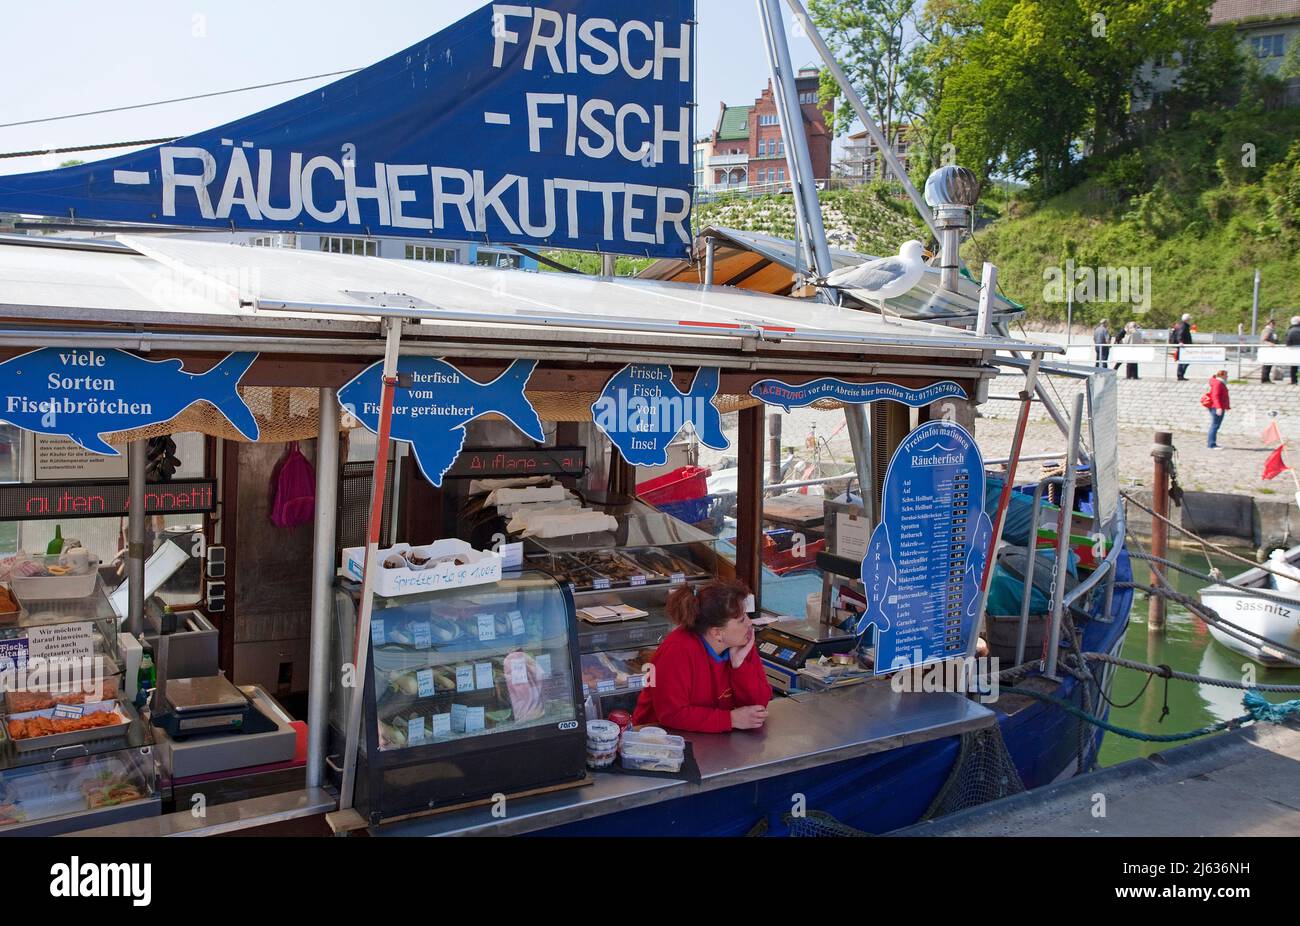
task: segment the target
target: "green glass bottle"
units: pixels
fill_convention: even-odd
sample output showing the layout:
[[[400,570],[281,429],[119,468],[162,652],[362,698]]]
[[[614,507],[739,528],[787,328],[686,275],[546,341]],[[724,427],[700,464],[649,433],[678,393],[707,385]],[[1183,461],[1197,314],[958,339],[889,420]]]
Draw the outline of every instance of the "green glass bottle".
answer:
[[[61,525],[56,525],[54,538],[49,543],[46,551],[47,555],[58,555],[62,553],[64,544],[64,540],[61,533]]]

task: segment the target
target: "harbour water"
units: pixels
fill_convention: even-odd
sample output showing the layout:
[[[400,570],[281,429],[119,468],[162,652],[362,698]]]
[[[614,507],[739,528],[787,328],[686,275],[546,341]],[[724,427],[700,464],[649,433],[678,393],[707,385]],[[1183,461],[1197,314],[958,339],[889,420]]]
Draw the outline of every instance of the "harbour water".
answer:
[[[1176,670],[1226,680],[1241,680],[1251,670],[1257,683],[1300,684],[1300,669],[1268,669],[1222,647],[1212,639],[1204,623],[1181,606],[1169,603],[1164,633],[1149,633],[1147,597],[1139,593],[1134,601],[1131,622],[1122,653],[1125,658],[1153,665],[1167,664]],[[1244,715],[1241,690],[1173,680],[1152,679],[1139,698],[1147,674],[1119,668],[1112,692],[1111,723],[1148,734],[1173,734]],[[1107,766],[1169,748],[1172,744],[1152,743],[1107,733],[1099,756],[1100,765]],[[1209,572],[1205,556],[1198,550],[1172,550],[1169,558],[1201,573]],[[1175,573],[1175,586],[1184,594],[1193,596],[1205,583],[1193,577]],[[1228,578],[1249,567],[1237,561],[1216,555],[1211,560]],[[1137,582],[1149,582],[1146,564],[1134,561]],[[1264,694],[1269,701],[1284,701],[1300,694]],[[1169,713],[1162,717],[1166,703]]]

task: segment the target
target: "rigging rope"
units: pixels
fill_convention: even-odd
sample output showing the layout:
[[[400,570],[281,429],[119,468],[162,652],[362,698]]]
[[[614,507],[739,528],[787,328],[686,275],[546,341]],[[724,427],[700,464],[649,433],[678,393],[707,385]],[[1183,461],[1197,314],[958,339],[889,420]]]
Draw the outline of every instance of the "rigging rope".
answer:
[[[1223,579],[1216,579],[1213,575],[1203,574],[1173,561],[1146,553],[1130,551],[1130,558],[1153,562],[1198,579],[1223,586],[1246,595],[1259,598],[1288,606],[1295,606],[1300,603],[1296,598],[1235,584]]]
[[[1300,685],[1262,684],[1248,684],[1244,682],[1220,679],[1180,671],[1147,664],[1104,653],[1087,652],[1082,655],[1087,661],[1105,662],[1124,668],[1184,681],[1235,689],[1267,691],[1281,693],[1300,693]]]

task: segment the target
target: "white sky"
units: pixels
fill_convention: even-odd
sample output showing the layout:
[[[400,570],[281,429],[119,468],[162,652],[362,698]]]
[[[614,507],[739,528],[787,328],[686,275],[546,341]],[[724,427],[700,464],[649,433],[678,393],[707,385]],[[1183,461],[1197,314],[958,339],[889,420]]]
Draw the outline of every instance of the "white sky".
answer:
[[[174,0],[137,0],[123,5],[95,0],[13,0],[3,10],[7,68],[0,82],[0,124],[185,96],[369,65],[442,29],[483,4],[478,0],[229,0],[185,3]],[[329,82],[324,80],[126,112],[0,130],[0,153],[191,134],[258,111]],[[700,135],[712,129],[720,102],[750,104],[766,85],[769,74],[754,0],[698,0],[699,32],[698,94]],[[123,154],[128,148],[100,152],[0,159],[0,174],[45,170],[73,156],[91,161]],[[794,67],[814,62],[816,55],[807,39],[790,36]]]

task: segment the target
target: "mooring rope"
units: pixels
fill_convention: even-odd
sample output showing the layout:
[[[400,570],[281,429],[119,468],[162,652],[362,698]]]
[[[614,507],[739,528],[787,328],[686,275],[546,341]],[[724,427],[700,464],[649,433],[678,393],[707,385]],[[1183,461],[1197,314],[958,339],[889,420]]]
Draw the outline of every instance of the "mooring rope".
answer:
[[[1085,652],[1082,657],[1088,661],[1105,662],[1124,668],[1148,673],[1153,677],[1157,676],[1220,687],[1247,690],[1255,690],[1282,693],[1300,693],[1300,685],[1261,684],[1249,684],[1245,682],[1221,679],[1178,671],[1165,666],[1155,666],[1099,652]]]
[[[1168,743],[1188,740],[1255,722],[1270,722],[1279,723],[1300,715],[1300,698],[1274,705],[1252,690],[1248,690],[1242,699],[1248,713],[1232,719],[1203,726],[1191,731],[1173,734],[1150,734],[1118,726],[1086,712],[1067,701],[1048,694],[1027,689],[1014,691],[1013,693],[1054,705],[1071,715],[1090,723],[1106,731],[1128,738],[1147,742]]]
[[[1156,563],[1195,578],[1225,587],[1249,596],[1288,606],[1300,606],[1300,599],[1235,584],[1209,574],[1204,574],[1176,562],[1147,553],[1130,551],[1130,558]]]

